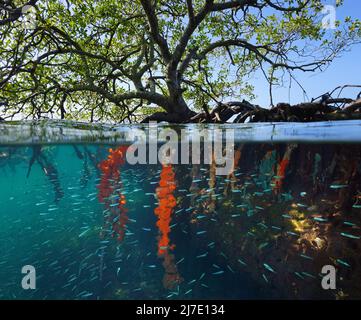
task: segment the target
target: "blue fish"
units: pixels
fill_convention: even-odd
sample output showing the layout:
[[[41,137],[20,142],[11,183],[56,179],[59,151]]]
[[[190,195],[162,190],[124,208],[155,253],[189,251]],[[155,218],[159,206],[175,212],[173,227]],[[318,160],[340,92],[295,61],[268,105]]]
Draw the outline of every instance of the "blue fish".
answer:
[[[268,283],[269,282],[266,276],[264,275],[266,274],[262,274],[262,276],[266,283]]]
[[[273,269],[272,267],[265,263],[263,264],[266,269],[273,273],[276,273]]]
[[[206,257],[208,254],[208,252],[205,253],[197,256],[196,257],[197,259]]]
[[[225,273],[223,272],[225,271],[222,270],[212,273],[214,275],[219,275]]]
[[[342,236],[352,239],[361,239],[359,238],[361,237],[357,236],[351,234],[345,233],[341,233]]]
[[[200,235],[205,234],[207,231],[199,231],[195,234]]]
[[[339,189],[348,187],[348,185],[344,185],[334,184],[335,185],[330,185],[330,188],[333,189]]]
[[[347,267],[351,267],[351,265],[344,261],[340,259],[338,259],[335,261],[339,264],[343,265]]]
[[[318,217],[317,217],[312,218],[316,221],[321,222],[327,222],[328,220],[324,218]]]
[[[309,260],[313,260],[313,258],[309,256],[302,254],[299,255],[304,258]]]
[[[247,266],[247,264],[243,261],[240,259],[238,259],[238,262],[245,266]]]
[[[186,290],[185,295],[186,295],[192,292],[193,289],[191,289],[187,291]]]

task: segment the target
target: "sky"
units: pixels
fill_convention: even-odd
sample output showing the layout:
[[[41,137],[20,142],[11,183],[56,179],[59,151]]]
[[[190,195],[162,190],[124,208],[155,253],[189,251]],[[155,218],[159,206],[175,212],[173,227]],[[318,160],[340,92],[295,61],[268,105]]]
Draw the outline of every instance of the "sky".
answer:
[[[352,47],[350,51],[343,53],[341,57],[334,60],[331,64],[325,71],[313,73],[296,72],[296,77],[305,89],[309,99],[315,98],[327,92],[331,91],[338,86],[348,84],[356,84],[361,85],[361,43]],[[290,92],[288,86],[283,88],[274,87],[273,92],[273,96],[274,104],[284,102],[294,104],[306,101],[302,91],[294,82]],[[263,107],[269,107],[270,101],[267,83],[261,75],[257,75],[251,82],[255,88],[254,92],[257,97],[253,102]],[[361,19],[361,0],[345,0],[344,5],[336,10],[337,19],[342,21],[346,16],[350,16],[354,19]],[[345,96],[349,94],[351,98],[355,98],[358,93],[361,89],[347,89],[343,92]]]

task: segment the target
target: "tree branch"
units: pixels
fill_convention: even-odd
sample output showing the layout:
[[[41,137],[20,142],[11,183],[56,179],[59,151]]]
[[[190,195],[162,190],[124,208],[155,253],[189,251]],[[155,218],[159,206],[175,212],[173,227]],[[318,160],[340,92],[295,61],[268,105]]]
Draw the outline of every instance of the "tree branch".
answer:
[[[0,6],[0,10],[4,10],[4,11],[8,12],[9,16],[8,18],[0,20],[0,26],[5,25],[6,25],[19,19],[22,15],[22,11],[23,7],[28,5],[33,6],[35,6],[38,0],[31,0],[27,2],[23,5],[23,6],[12,9],[13,8],[7,8],[5,5],[1,4]]]
[[[170,61],[171,57],[171,54],[166,40],[161,34],[157,17],[156,15],[154,6],[152,5],[150,0],[140,0],[143,8],[146,14],[150,27],[150,33],[155,43],[158,45],[162,55],[166,63]]]

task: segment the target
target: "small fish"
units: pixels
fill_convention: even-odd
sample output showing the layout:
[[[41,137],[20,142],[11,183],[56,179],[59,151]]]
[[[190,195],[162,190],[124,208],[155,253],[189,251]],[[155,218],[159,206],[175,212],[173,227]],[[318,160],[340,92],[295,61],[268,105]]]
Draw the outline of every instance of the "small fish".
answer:
[[[248,210],[247,212],[247,216],[250,217],[252,217],[254,213],[254,210]]]
[[[200,277],[199,280],[202,280],[204,278],[205,274],[205,272],[203,272]]]
[[[348,263],[340,259],[337,259],[336,262],[347,267],[351,267]]]
[[[79,294],[81,296],[79,297],[85,298],[93,295],[93,293],[83,293]]]
[[[87,198],[95,196],[97,193],[89,193],[91,194],[87,195]]]
[[[48,265],[51,267],[54,266],[57,264],[58,264],[58,260],[56,260]]]
[[[219,275],[225,273],[223,272],[225,271],[222,270],[212,273],[214,275]]]
[[[262,276],[266,283],[268,283],[269,282],[266,276],[264,275],[266,274],[262,274]]]
[[[233,273],[235,273],[233,269],[228,265],[227,264],[227,268]]]
[[[208,254],[208,252],[205,253],[197,256],[196,257],[197,259],[206,257]]]
[[[156,265],[148,265],[148,268],[152,268],[153,269],[157,267]]]
[[[219,254],[224,257],[226,259],[228,259],[226,255],[222,252]]]
[[[37,205],[35,206],[40,206],[46,204],[46,202],[40,202],[35,204]]]
[[[205,234],[207,231],[199,231],[195,234],[200,235]]]
[[[144,231],[149,232],[152,230],[149,228],[145,228],[143,226],[142,230]]]
[[[181,258],[177,263],[176,261],[176,265],[177,265],[185,260],[185,258]]]
[[[315,279],[316,277],[306,272],[301,272],[302,274],[308,277],[313,278]]]
[[[332,184],[334,185],[330,185],[330,188],[333,189],[340,189],[348,187],[348,185]]]
[[[189,280],[188,285],[190,285],[196,282],[198,280],[194,279],[190,281]]]
[[[351,222],[346,221],[342,223],[349,226],[355,226],[357,225]]]
[[[352,239],[361,239],[359,238],[361,237],[357,236],[351,234],[345,233],[341,233],[342,236]]]
[[[313,260],[313,258],[304,254],[300,254],[301,257],[309,260]]]
[[[185,295],[186,295],[192,292],[193,289],[191,289],[187,291],[186,290]]]
[[[327,222],[328,220],[324,218],[318,217],[317,217],[312,218],[316,221],[321,222]]]
[[[238,259],[238,262],[245,266],[247,266],[247,264],[243,261],[240,259]]]
[[[267,247],[269,243],[267,242],[263,243],[257,248],[260,250],[266,247],[266,245]]]
[[[275,226],[271,226],[272,229],[279,230],[283,230],[279,227]]]
[[[273,273],[276,273],[273,269],[272,267],[265,263],[262,265],[268,270]]]

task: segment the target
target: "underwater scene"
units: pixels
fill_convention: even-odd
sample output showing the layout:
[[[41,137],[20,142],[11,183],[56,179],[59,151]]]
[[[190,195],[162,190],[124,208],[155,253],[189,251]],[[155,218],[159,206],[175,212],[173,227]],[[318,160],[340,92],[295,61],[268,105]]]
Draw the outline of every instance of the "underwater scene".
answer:
[[[130,144],[105,141],[68,141],[52,143],[16,140],[3,126],[0,150],[0,299],[289,299],[361,299],[361,134],[359,143],[353,134],[352,141],[326,141],[324,133],[317,136],[325,140],[286,141],[274,139],[268,141],[236,140],[234,146],[234,166],[228,175],[216,175],[216,164],[128,164],[124,156]],[[329,264],[337,269],[337,290],[325,290],[322,286],[322,268]],[[36,290],[24,290],[21,285],[23,276],[22,269],[26,264],[36,268]],[[355,133],[360,132],[358,122]],[[294,132],[294,128],[288,127],[289,132]]]

